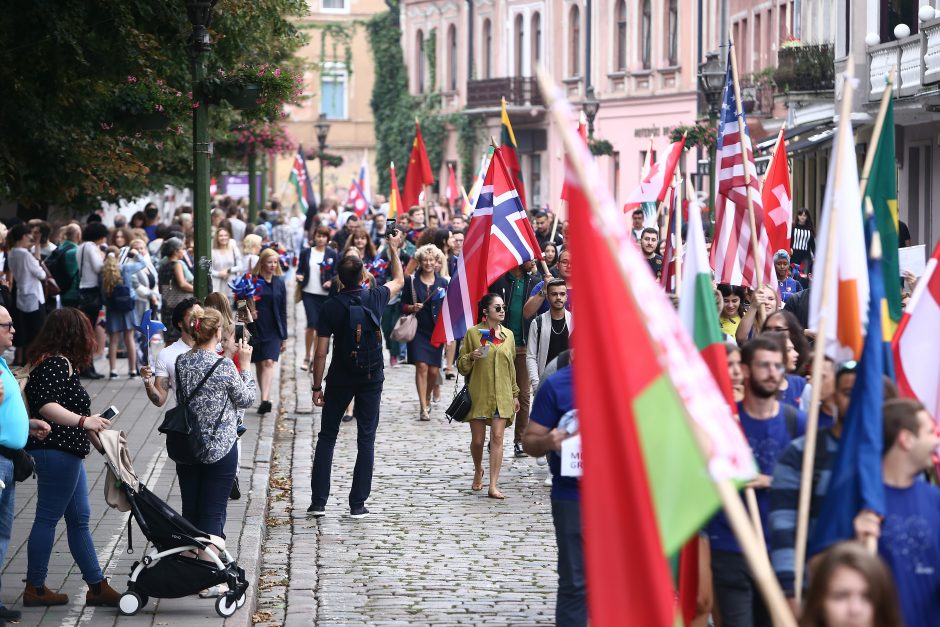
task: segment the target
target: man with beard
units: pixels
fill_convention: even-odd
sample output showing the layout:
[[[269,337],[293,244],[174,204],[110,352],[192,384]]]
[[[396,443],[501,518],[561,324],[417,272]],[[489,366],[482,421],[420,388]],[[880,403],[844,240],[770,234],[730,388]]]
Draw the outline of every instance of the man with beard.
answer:
[[[639,241],[642,252],[648,263],[655,277],[660,280],[663,264],[663,257],[657,253],[659,242],[659,235],[656,229],[652,228],[644,228]]]
[[[779,341],[767,337],[759,336],[745,343],[741,352],[741,366],[744,379],[744,398],[737,406],[741,426],[757,461],[759,476],[747,486],[755,490],[766,543],[772,478],[777,461],[792,439],[804,434],[807,416],[799,411],[794,418],[796,425],[789,428],[784,405],[777,400],[778,390],[785,373],[785,349]],[[720,512],[707,526],[712,551],[711,560],[716,602],[723,627],[745,627],[772,626],[772,621],[751,573],[724,515]]]

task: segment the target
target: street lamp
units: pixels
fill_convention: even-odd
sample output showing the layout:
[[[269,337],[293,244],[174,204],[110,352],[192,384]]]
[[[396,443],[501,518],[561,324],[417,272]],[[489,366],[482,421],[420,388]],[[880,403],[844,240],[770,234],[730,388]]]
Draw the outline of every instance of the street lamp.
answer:
[[[209,202],[209,164],[212,148],[208,135],[208,107],[202,85],[206,77],[206,62],[211,45],[209,31],[215,0],[186,0],[186,9],[192,28],[189,44],[189,53],[192,67],[193,95],[194,103],[199,103],[193,111],[193,194],[195,263],[194,268],[194,291],[197,298],[203,299],[210,293],[209,271],[211,263],[211,242]]]
[[[589,139],[593,139],[594,125],[594,121],[599,110],[601,102],[596,98],[593,86],[589,86],[586,93],[586,97],[582,105],[588,124],[588,135]]]
[[[699,65],[698,81],[700,90],[703,94],[708,111],[709,126],[714,127],[717,121],[722,93],[726,82],[726,71],[722,66],[719,56],[719,51],[715,50],[706,53],[706,60]],[[714,222],[715,174],[715,165],[716,155],[713,150],[709,156],[709,198],[708,202],[710,223],[709,228]]]
[[[320,202],[323,203],[324,193],[324,152],[328,145],[326,142],[330,127],[330,123],[327,119],[326,113],[320,113],[317,121],[315,124],[316,135],[318,143],[318,156],[320,168],[320,179],[319,186]]]

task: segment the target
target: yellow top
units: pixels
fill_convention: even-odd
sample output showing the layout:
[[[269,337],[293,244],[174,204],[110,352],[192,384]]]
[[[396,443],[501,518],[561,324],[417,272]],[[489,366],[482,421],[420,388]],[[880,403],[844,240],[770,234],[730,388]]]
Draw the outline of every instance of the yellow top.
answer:
[[[510,425],[514,419],[514,400],[519,396],[519,388],[516,381],[515,362],[516,351],[513,333],[507,327],[501,327],[498,334],[502,342],[498,344],[486,343],[490,348],[486,356],[474,362],[469,354],[481,346],[482,329],[488,328],[488,324],[482,323],[469,329],[462,342],[457,363],[458,371],[466,378],[469,374],[468,389],[471,400],[471,409],[467,419],[483,417],[492,418],[498,411],[498,417],[506,419]]]

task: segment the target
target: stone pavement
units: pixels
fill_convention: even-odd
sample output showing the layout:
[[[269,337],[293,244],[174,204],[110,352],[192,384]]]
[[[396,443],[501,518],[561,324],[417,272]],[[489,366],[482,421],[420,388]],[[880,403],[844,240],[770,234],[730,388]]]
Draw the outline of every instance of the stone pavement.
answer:
[[[282,360],[281,392],[285,407],[277,423],[271,472],[271,492],[255,622],[270,625],[546,625],[554,623],[555,573],[556,554],[548,488],[542,484],[547,472],[530,458],[513,459],[510,434],[499,485],[508,498],[498,502],[470,489],[473,467],[469,455],[469,427],[447,423],[442,411],[453,394],[453,382],[446,382],[441,403],[434,407],[431,423],[419,423],[413,368],[407,365],[387,370],[376,448],[376,463],[369,519],[350,519],[347,500],[355,454],[356,423],[343,423],[337,443],[327,517],[316,521],[305,516],[310,500],[310,476],[320,409],[312,409],[308,377],[296,368],[304,357],[300,340],[293,353]],[[303,313],[296,313],[299,339]]]
[[[84,596],[87,588],[68,550],[64,521],[60,521],[50,562],[47,587],[70,595],[70,604],[48,609],[22,607],[21,599],[27,565],[27,540],[34,516],[36,482],[31,479],[16,485],[16,513],[12,541],[2,571],[0,598],[6,606],[23,611],[22,625],[160,625],[183,624],[190,626],[222,625],[223,621],[215,612],[214,600],[192,597],[162,600],[154,599],[134,617],[121,617],[116,609],[85,607]],[[166,457],[165,438],[155,430],[162,419],[162,411],[148,401],[139,378],[130,380],[123,373],[120,379],[85,382],[92,400],[92,411],[101,411],[114,404],[121,412],[113,426],[126,432],[135,469],[144,484],[178,511],[180,504],[174,463]],[[242,454],[239,474],[242,496],[240,501],[229,501],[226,529],[229,548],[252,582],[256,580],[263,532],[272,437],[276,413],[261,417],[250,407],[244,417],[248,430],[242,439]],[[93,449],[85,462],[90,494],[92,532],[100,564],[116,590],[124,592],[132,563],[145,553],[146,540],[135,523],[133,531],[134,554],[127,554],[127,515],[107,507],[103,495],[104,466],[102,457]],[[249,625],[255,593],[252,585],[248,604],[226,622],[231,625]],[[95,365],[99,372],[108,373],[107,360],[98,360]],[[126,360],[119,360],[118,372],[127,373]]]

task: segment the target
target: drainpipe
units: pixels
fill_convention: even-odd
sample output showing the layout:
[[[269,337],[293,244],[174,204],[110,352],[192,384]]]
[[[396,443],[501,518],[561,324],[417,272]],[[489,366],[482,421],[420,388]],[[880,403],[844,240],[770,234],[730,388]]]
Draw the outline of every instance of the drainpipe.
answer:
[[[585,29],[586,33],[585,40],[585,98],[592,90],[591,76],[592,74],[591,54],[592,48],[592,0],[586,0],[585,11]]]
[[[468,42],[467,81],[473,80],[474,74],[473,70],[474,56],[474,7],[473,0],[466,0],[467,4],[468,26],[467,30],[468,36]]]

